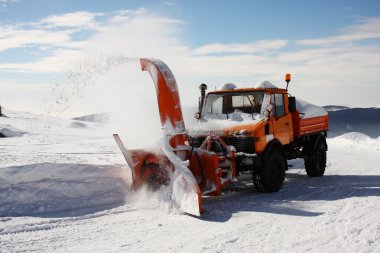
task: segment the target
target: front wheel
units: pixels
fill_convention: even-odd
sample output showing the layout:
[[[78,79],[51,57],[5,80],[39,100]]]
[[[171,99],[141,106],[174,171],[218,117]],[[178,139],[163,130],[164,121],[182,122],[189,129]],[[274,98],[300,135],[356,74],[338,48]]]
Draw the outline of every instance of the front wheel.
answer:
[[[274,153],[269,154],[267,158],[266,158],[262,167],[258,169],[258,170],[253,176],[253,182],[257,191],[270,193],[279,191],[283,184],[285,176],[285,161],[283,155],[277,151],[272,152]]]
[[[321,138],[316,145],[312,150],[309,150],[305,158],[304,157],[305,168],[308,176],[313,177],[322,177],[325,171],[327,159],[327,147],[325,143]]]

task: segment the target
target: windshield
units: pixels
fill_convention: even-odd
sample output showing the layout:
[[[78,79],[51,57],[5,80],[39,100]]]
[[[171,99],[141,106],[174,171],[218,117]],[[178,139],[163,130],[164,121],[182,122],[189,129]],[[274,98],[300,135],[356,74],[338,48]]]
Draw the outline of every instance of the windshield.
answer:
[[[262,114],[263,101],[267,101],[265,92],[261,91],[254,92],[234,93],[209,94],[206,99],[202,115],[207,118],[232,118],[230,114],[239,114],[243,117],[245,113],[249,115],[251,119]]]

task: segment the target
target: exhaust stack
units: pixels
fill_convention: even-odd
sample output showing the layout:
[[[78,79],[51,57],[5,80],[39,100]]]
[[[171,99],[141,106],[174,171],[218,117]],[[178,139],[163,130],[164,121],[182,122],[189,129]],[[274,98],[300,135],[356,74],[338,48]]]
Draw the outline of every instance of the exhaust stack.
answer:
[[[203,83],[199,86],[199,87],[201,94],[201,96],[199,98],[199,106],[198,115],[195,117],[199,119],[202,111],[205,98],[207,87],[207,85]]]

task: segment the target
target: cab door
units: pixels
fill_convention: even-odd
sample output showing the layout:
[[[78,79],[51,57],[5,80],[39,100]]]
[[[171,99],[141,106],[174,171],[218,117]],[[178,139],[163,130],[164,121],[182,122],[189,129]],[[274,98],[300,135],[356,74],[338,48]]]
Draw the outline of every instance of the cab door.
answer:
[[[288,111],[285,99],[286,94],[276,93],[272,95],[272,102],[274,106],[274,110],[272,119],[273,127],[274,138],[278,139],[283,145],[288,144],[292,141],[293,141],[293,131],[291,114]]]

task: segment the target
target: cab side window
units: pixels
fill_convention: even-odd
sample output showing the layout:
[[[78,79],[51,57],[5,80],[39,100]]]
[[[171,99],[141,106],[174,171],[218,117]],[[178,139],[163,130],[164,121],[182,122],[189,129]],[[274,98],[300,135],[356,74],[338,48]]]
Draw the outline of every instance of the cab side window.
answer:
[[[284,103],[283,94],[274,94],[275,113],[275,117],[280,117],[284,115],[285,115],[285,110]]]
[[[222,114],[223,104],[223,97],[218,97],[215,99],[214,97],[210,97],[210,101],[211,99],[215,100],[211,102],[211,106],[209,106],[206,110],[207,113],[212,114]]]

